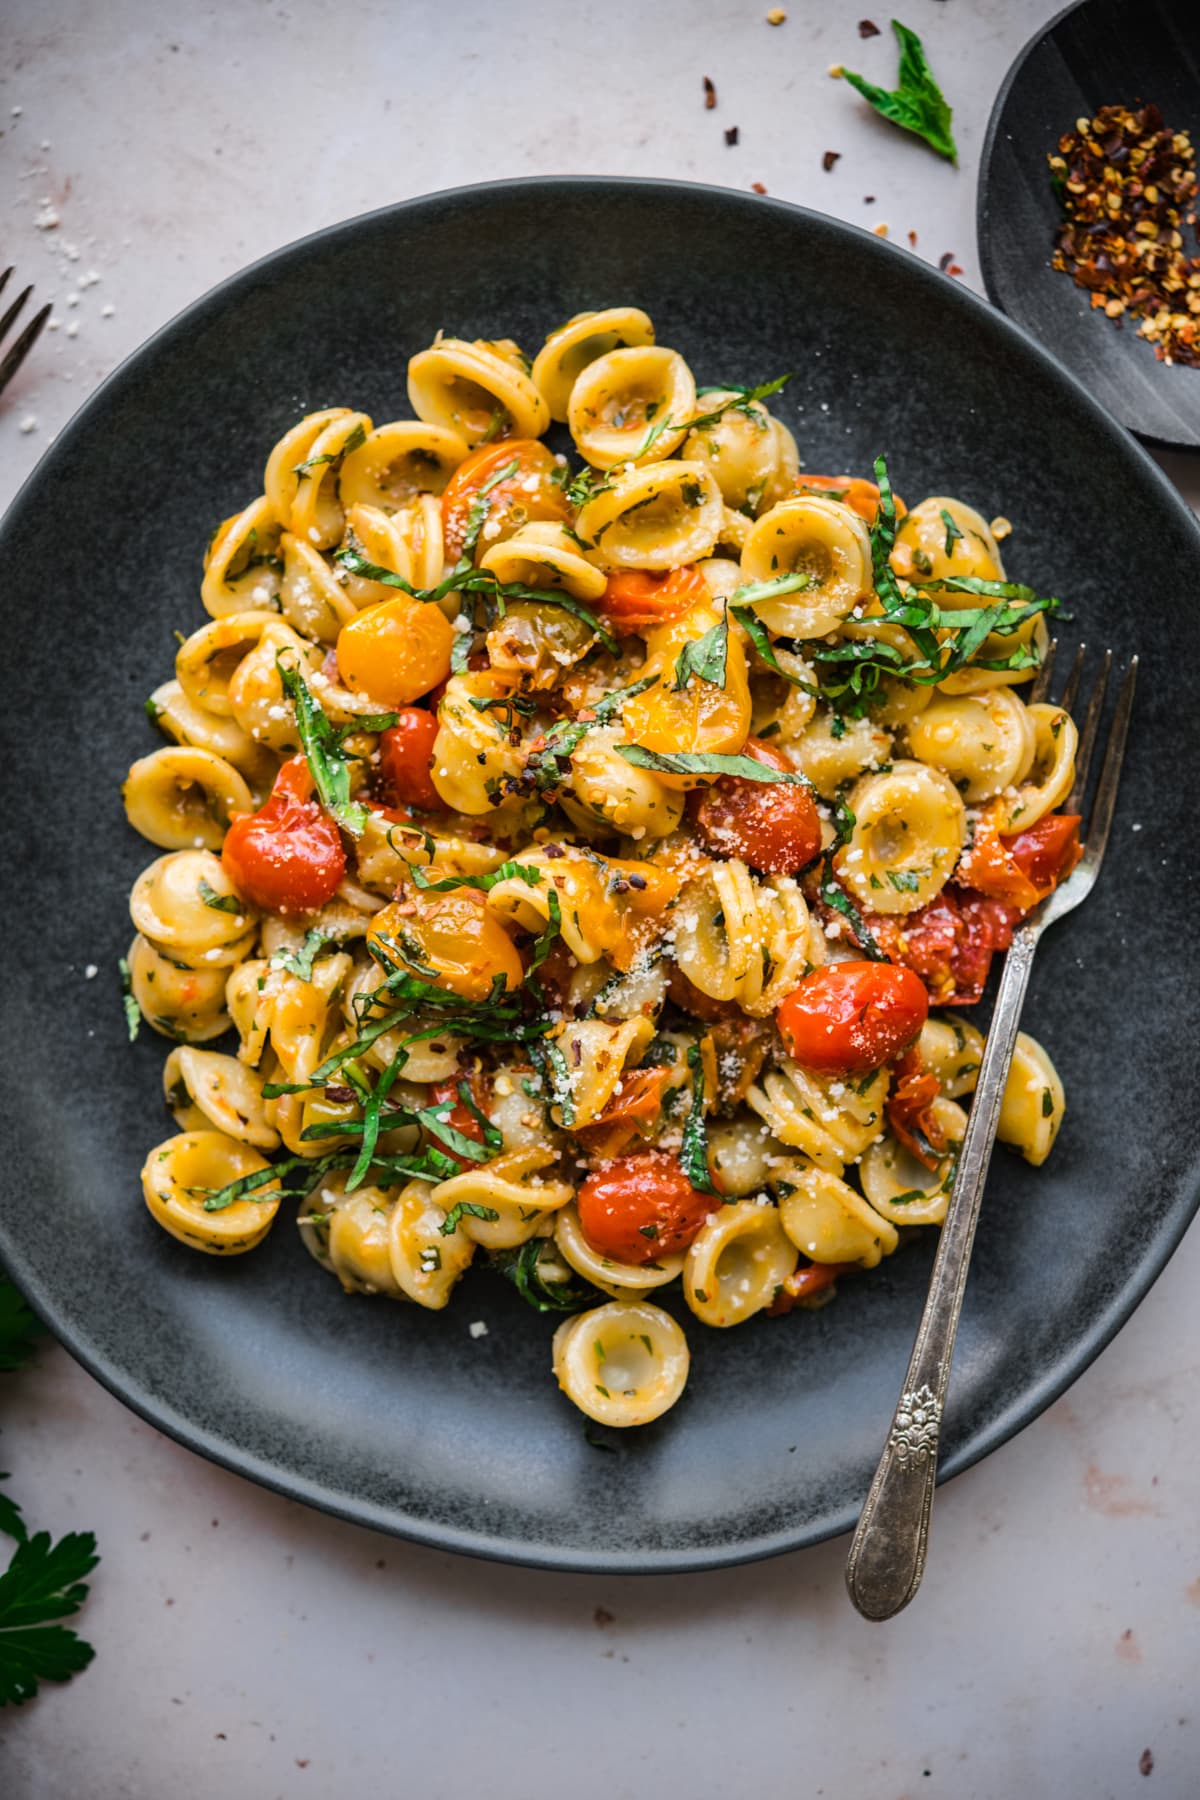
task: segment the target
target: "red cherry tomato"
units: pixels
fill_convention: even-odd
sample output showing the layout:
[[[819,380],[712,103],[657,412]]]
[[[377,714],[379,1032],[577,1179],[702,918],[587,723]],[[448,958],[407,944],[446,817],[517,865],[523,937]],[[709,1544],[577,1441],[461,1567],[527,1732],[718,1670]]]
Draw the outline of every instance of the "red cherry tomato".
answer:
[[[892,1084],[885,1105],[886,1114],[894,1135],[924,1166],[932,1170],[936,1169],[947,1148],[946,1138],[933,1107],[940,1094],[940,1085],[936,1076],[924,1068],[915,1046],[907,1050],[895,1065]]]
[[[331,900],[346,872],[346,858],[338,828],[312,797],[313,781],[305,759],[300,755],[285,763],[278,773],[271,795],[257,813],[235,818],[225,838],[222,853],[223,867],[240,894],[259,908],[277,914],[312,912]]]
[[[406,707],[398,710],[396,724],[382,732],[380,740],[380,770],[392,804],[428,811],[445,809],[433,783],[430,774],[434,742],[439,728],[435,713],[416,707]]]
[[[507,439],[477,449],[454,471],[440,499],[446,556],[451,562],[461,554],[473,505],[484,485],[515,459],[517,467],[512,474],[488,490],[487,524],[500,526],[499,537],[507,537],[530,521],[565,520],[570,509],[557,476],[562,472],[551,451],[537,439]],[[497,534],[492,531],[483,546],[497,541]]]
[[[891,1060],[916,1038],[928,1014],[928,994],[920,978],[910,970],[890,963],[855,961],[826,966],[810,973],[777,1009],[776,1020],[790,1054],[800,1064],[817,1072],[840,1075],[863,1074]]]
[[[783,1281],[773,1300],[765,1309],[768,1316],[780,1316],[791,1312],[798,1303],[815,1298],[829,1289],[841,1275],[860,1271],[861,1265],[848,1263],[838,1264],[821,1264],[811,1263],[799,1267]]]
[[[478,1080],[459,1076],[432,1084],[429,1093],[429,1105],[452,1104],[445,1123],[471,1141],[482,1145],[485,1141],[483,1126],[472,1110],[464,1103],[460,1090],[464,1080],[479,1111],[484,1111],[485,1095],[481,1092]],[[470,1165],[469,1159],[446,1145],[438,1138],[431,1141],[441,1151],[466,1167]]]
[[[996,833],[993,823],[986,818],[978,824],[973,842],[961,861],[955,879],[962,885],[1027,913],[1069,873],[1082,853],[1078,838],[1079,815],[1049,814],[1021,833],[1003,836]]]
[[[578,1213],[584,1237],[598,1254],[629,1264],[645,1264],[680,1251],[692,1242],[711,1213],[719,1209],[718,1199],[694,1189],[675,1156],[663,1151],[649,1150],[625,1156],[587,1177],[578,1194]]]
[[[821,825],[814,798],[806,787],[789,783],[761,783],[733,776],[723,776],[707,789],[698,790],[692,804],[692,818],[703,845],[713,855],[738,858],[759,872],[794,875],[816,857],[821,847]],[[749,738],[742,753],[769,768],[785,771],[790,767],[780,755],[757,738]]]

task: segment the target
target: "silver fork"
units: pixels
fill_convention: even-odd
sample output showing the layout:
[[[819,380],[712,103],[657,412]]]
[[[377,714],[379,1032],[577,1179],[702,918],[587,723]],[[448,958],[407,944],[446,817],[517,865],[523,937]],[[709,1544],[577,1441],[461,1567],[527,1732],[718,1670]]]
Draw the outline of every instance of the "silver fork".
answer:
[[[928,1295],[896,1412],[847,1557],[846,1581],[852,1603],[863,1616],[876,1621],[895,1616],[914,1596],[924,1573],[943,1409],[971,1251],[1023,1003],[1038,942],[1046,928],[1082,903],[1097,881],[1112,821],[1133,699],[1138,659],[1132,657],[1119,693],[1080,860],[1075,869],[1017,928],[1005,959],[993,1015],[933,1269]],[[1064,810],[1081,814],[1090,764],[1102,715],[1112,656],[1108,650],[1088,702],[1079,736],[1074,787]],[[1072,712],[1079,692],[1085,649],[1081,644],[1062,698],[1062,710]],[[1052,643],[1034,691],[1038,699],[1047,693],[1055,647]]]
[[[52,306],[48,303],[36,313],[0,360],[0,393],[2,393],[28,355],[51,314]],[[30,283],[16,298],[0,318],[0,343],[17,320],[33,290]],[[14,272],[11,264],[0,276],[0,297]]]

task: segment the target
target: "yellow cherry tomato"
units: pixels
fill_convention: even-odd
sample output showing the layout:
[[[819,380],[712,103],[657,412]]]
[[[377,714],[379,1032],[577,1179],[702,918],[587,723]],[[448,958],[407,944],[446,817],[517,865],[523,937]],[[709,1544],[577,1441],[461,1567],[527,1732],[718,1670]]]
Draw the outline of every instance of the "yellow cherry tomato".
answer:
[[[455,630],[437,605],[420,601],[401,595],[368,608],[345,625],[338,636],[336,654],[340,676],[350,691],[365,693],[384,710],[410,704],[448,677]]]
[[[368,932],[368,946],[396,968],[409,968],[418,978],[425,969],[436,973],[439,985],[475,1002],[488,999],[497,977],[502,975],[506,991],[520,987],[524,977],[523,963],[510,936],[486,904],[482,891],[466,887],[443,895],[421,894],[394,902],[375,914]]]
[[[712,608],[701,603],[679,619],[646,633],[647,657],[642,673],[658,672],[660,679],[654,686],[630,698],[621,712],[626,739],[656,753],[694,752],[732,754],[740,752],[750,731],[751,703],[745,654],[737,628],[731,625],[727,643],[724,687],[692,675],[681,692],[675,692],[678,659],[687,643],[694,642],[719,623],[720,615]],[[657,778],[669,787],[681,790],[700,785],[705,778],[656,771]]]

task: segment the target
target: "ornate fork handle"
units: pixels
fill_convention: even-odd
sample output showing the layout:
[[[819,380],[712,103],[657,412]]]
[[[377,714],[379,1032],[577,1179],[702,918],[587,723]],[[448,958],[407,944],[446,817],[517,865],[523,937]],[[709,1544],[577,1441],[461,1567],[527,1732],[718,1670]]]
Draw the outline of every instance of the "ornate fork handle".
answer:
[[[969,1261],[1022,1007],[1041,926],[1030,921],[1016,932],[1005,960],[995,1008],[940,1239],[926,1303],[892,1426],[851,1545],[846,1572],[847,1588],[858,1612],[878,1621],[896,1614],[913,1598],[923,1576],[937,1467],[940,1425]]]

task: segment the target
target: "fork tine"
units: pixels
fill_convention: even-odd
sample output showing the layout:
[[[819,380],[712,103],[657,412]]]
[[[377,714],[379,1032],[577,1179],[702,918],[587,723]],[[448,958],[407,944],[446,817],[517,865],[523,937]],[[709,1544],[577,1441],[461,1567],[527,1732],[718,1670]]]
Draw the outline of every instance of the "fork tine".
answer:
[[[16,320],[33,290],[31,283],[21,292],[0,319],[0,340],[4,336]]]
[[[1081,681],[1086,652],[1086,643],[1082,643],[1078,646],[1059,705],[1061,709],[1073,715]]]
[[[1085,857],[1096,871],[1103,857],[1114,812],[1135,688],[1139,658],[1133,655],[1120,691],[1098,783],[1092,813],[1085,836]]]
[[[15,375],[40,335],[53,308],[48,302],[29,322],[0,362],[0,395]]]
[[[1079,735],[1073,786],[1064,809],[1070,813],[1080,813],[1086,794],[1089,769],[1104,704],[1113,653],[1108,649],[1091,693]]]
[[[2,294],[7,283],[14,272],[15,265],[9,265],[0,275],[0,294]]]
[[[1028,692],[1028,704],[1043,703],[1048,695],[1058,642],[1057,638],[1051,638],[1047,647],[1046,653]]]

